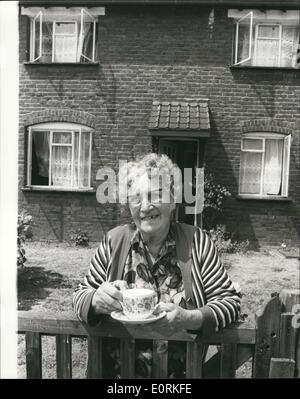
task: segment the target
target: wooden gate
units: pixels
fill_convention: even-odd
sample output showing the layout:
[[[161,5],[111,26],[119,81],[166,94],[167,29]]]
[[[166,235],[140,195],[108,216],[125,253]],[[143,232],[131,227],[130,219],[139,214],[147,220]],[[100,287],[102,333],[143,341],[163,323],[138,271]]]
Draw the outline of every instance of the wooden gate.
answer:
[[[19,312],[19,334],[25,334],[27,378],[32,379],[42,378],[42,336],[49,335],[56,337],[56,366],[57,378],[67,379],[72,377],[72,339],[76,337],[88,340],[88,378],[102,378],[104,365],[102,361],[103,349],[103,341],[105,337],[115,337],[120,341],[121,378],[135,378],[135,339],[151,339],[153,343],[153,378],[167,378],[168,366],[168,341],[184,341],[186,345],[186,378],[235,378],[237,369],[248,360],[252,358],[252,378],[262,378],[299,377],[300,339],[299,328],[293,326],[293,305],[299,303],[300,296],[299,291],[283,290],[280,295],[274,295],[256,316],[256,328],[245,328],[241,325],[233,325],[205,339],[193,334],[185,332],[178,332],[166,340],[164,336],[153,332],[150,325],[138,326],[125,326],[107,316],[101,324],[101,328],[92,328],[87,331],[75,317],[66,318],[59,316],[55,317],[44,314],[38,314],[30,312]],[[202,345],[218,345],[220,350],[206,363],[201,363]]]

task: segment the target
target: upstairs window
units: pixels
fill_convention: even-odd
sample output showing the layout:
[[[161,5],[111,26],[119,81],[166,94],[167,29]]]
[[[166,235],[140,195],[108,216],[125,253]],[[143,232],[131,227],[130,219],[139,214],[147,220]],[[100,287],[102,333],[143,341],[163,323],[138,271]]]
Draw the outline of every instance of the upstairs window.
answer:
[[[281,134],[263,133],[245,134],[242,139],[241,146],[240,180],[239,185],[239,194],[242,195],[261,197],[288,197],[289,161],[290,145],[291,135],[286,136]]]
[[[233,64],[243,66],[291,67],[292,68],[300,68],[300,63],[299,42],[300,38],[299,19],[299,12],[288,11],[284,13],[279,11],[270,11],[262,12],[254,10],[247,12],[234,12],[231,10],[228,15],[234,17],[235,21],[234,32],[234,49]]]
[[[53,188],[70,190],[79,189],[90,189],[91,171],[91,156],[92,134],[90,129],[84,126],[74,124],[62,123],[43,123],[29,127],[27,145],[27,187]]]
[[[32,8],[22,8],[22,14],[30,17],[30,62],[35,63],[87,63],[96,62],[97,36],[97,30],[96,30],[98,15],[103,15],[103,8],[97,8],[88,9],[84,8],[72,8],[66,9],[62,7],[44,8],[30,7]]]

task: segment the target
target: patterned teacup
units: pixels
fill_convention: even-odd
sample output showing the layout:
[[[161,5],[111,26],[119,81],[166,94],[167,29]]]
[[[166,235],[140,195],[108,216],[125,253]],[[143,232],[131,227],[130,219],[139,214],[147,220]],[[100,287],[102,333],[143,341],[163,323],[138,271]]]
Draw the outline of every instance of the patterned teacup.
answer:
[[[149,289],[139,288],[131,288],[133,289],[128,289],[122,292],[123,296],[123,312],[128,318],[133,319],[144,319],[152,314],[157,303],[157,296],[156,292]]]

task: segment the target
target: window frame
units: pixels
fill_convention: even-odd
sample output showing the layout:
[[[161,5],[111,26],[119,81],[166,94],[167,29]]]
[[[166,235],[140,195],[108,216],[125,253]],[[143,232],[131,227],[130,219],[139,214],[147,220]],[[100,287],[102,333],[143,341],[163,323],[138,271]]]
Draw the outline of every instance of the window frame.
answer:
[[[282,24],[274,23],[262,23],[258,22],[257,24],[254,24],[255,30],[254,44],[253,59],[253,66],[263,66],[258,64],[257,63],[257,50],[258,40],[263,40],[261,39],[268,40],[277,40],[279,44],[278,47],[278,58],[277,67],[281,68],[281,55],[282,49],[281,51],[282,41]],[[279,27],[279,36],[280,37],[276,38],[258,37],[258,33],[260,25],[261,26],[266,26]],[[271,65],[268,67],[276,67],[276,65]]]
[[[52,123],[42,123],[34,125],[28,127],[27,132],[27,156],[26,179],[26,183],[25,188],[50,191],[89,191],[93,190],[91,183],[92,150],[92,139],[93,129],[86,126],[73,123],[66,123],[54,122]],[[33,133],[34,131],[43,132],[49,132],[49,172],[48,185],[32,185],[32,155]],[[72,186],[59,186],[50,184],[52,175],[52,150],[54,146],[63,147],[72,147],[71,185]],[[88,185],[83,187],[78,186],[74,186],[74,163],[75,133],[78,133],[78,173],[78,183],[79,181],[80,168],[81,144],[82,132],[89,133],[89,151],[88,174]],[[72,134],[71,144],[67,143],[59,143],[53,142],[53,133],[68,133]],[[58,127],[52,127],[56,125]]]
[[[300,65],[297,62],[296,54],[293,54],[293,58],[289,66],[281,66],[282,40],[284,27],[295,29],[296,35],[297,45],[299,45],[300,39],[300,32],[299,19],[296,23],[295,18],[290,16],[281,20],[280,20],[278,16],[270,18],[267,14],[264,18],[262,14],[256,11],[258,10],[245,10],[246,14],[242,15],[241,10],[239,13],[235,12],[230,13],[229,17],[234,19],[234,23],[235,31],[233,43],[233,51],[231,67],[266,68],[300,69]],[[263,65],[257,64],[256,57],[257,59],[257,41],[262,38],[258,37],[258,32],[259,26],[279,26],[280,30],[278,54],[278,60],[277,65]],[[242,20],[248,17],[252,12],[249,25],[249,48],[251,41],[252,49],[250,52],[250,57],[248,51],[248,57],[237,62],[238,56],[239,25]],[[244,64],[250,61],[250,65],[244,65]]]
[[[79,36],[81,37],[83,35],[82,30],[83,32],[84,17],[84,13],[85,13],[91,18],[94,20],[93,23],[93,40],[92,55],[92,59],[91,59],[82,53],[84,52],[81,51],[81,56],[85,58],[89,61],[91,62],[95,62],[95,57],[96,31],[96,22],[95,18],[86,10],[87,9],[81,8],[81,17],[80,21],[81,23],[80,29],[81,28]]]
[[[30,60],[34,63],[41,58],[42,54],[42,30],[43,16],[42,11],[39,11],[34,18],[31,19],[30,30]],[[38,17],[40,17],[40,23],[39,42],[39,55],[35,58],[35,50],[36,44],[35,46],[36,28],[36,24],[35,22]]]
[[[80,9],[80,16],[74,17],[68,17],[67,13],[59,18],[53,16],[53,18],[48,17],[49,21],[52,25],[52,45],[51,64],[79,64],[83,65],[89,63],[93,64],[97,63],[96,56],[96,32],[97,18],[86,10],[83,6]],[[84,15],[86,14],[90,20],[89,22],[93,24],[92,29],[92,58],[88,57],[81,48],[81,50],[79,59],[83,58],[89,62],[76,61],[55,61],[55,37],[60,35],[55,34],[55,27],[57,23],[74,23],[76,26],[76,45],[75,52],[77,53],[79,39],[83,40],[83,31]],[[29,62],[32,64],[49,64],[49,62],[37,62],[42,57],[43,45],[43,10],[39,10],[36,15],[30,18],[30,58]],[[38,17],[40,18],[39,41],[39,55],[35,58],[35,49],[36,33],[35,22]],[[80,25],[80,31],[79,28],[79,23]]]
[[[238,196],[241,198],[245,197],[249,198],[258,199],[288,199],[289,181],[290,153],[291,145],[291,134],[275,133],[262,133],[254,132],[252,133],[247,133],[243,134],[241,139],[240,156],[239,178],[238,191]],[[263,193],[263,178],[265,163],[265,140],[273,140],[279,139],[283,140],[283,156],[282,160],[281,181],[281,194],[272,194],[268,195]],[[242,154],[244,152],[262,153],[262,158],[260,176],[260,193],[241,193]],[[262,149],[254,150],[252,149],[246,151],[243,147],[243,143],[244,139],[251,140],[251,139],[255,140],[259,139],[262,140]]]
[[[67,20],[56,20],[52,21],[52,63],[68,63],[77,62],[76,59],[76,54],[75,57],[75,61],[54,61],[57,56],[55,52],[55,48],[56,38],[61,36],[65,37],[69,36],[74,38],[74,34],[64,34],[56,33],[55,29],[57,24],[60,23],[66,23],[64,24],[70,23],[75,25],[76,44],[75,47],[75,55],[78,47],[78,23],[77,21]]]
[[[242,64],[250,60],[251,60],[252,54],[252,40],[253,20],[253,11],[251,11],[239,19],[236,23],[235,45],[235,54],[234,58],[235,62],[234,65],[237,66]],[[238,39],[240,22],[247,17],[250,15],[249,36],[249,54],[247,58],[238,62],[237,63],[238,47]]]

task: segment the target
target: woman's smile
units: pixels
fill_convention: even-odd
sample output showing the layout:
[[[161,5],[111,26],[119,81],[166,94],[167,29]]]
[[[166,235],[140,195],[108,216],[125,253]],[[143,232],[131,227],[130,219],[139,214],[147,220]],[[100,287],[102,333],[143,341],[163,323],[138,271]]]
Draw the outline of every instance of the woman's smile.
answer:
[[[160,216],[159,214],[154,214],[156,215],[147,215],[140,218],[142,222],[143,221],[149,222],[156,221],[157,221]]]
[[[169,230],[172,214],[175,208],[175,203],[163,202],[160,195],[153,199],[153,193],[161,192],[162,188],[159,181],[149,179],[148,175],[146,172],[136,177],[134,183],[130,188],[130,195],[131,201],[129,201],[129,206],[133,221],[142,235],[144,240],[148,242],[157,242],[159,241],[163,242],[167,235]],[[140,201],[133,201],[136,197]]]

